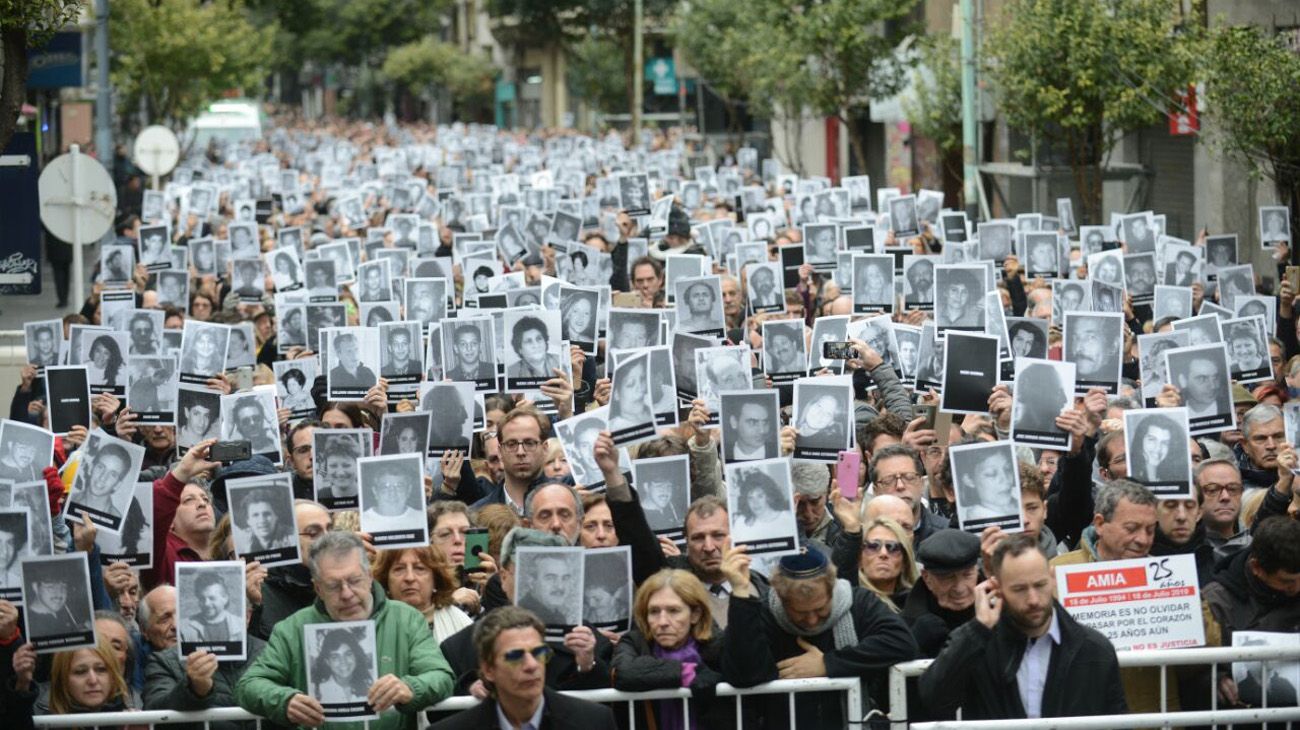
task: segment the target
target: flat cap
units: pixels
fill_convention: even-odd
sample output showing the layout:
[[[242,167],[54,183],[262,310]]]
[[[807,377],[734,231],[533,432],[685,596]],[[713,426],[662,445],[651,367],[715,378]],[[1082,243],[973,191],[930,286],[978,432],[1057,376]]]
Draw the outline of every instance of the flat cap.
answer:
[[[917,559],[927,571],[943,573],[962,570],[975,564],[980,556],[980,539],[975,534],[956,529],[949,528],[936,531],[921,542],[917,550]]]

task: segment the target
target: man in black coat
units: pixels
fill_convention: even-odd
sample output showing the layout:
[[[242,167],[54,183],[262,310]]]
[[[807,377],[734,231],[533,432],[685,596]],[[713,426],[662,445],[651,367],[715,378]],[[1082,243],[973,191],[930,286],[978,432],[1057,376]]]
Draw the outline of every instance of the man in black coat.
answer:
[[[1073,620],[1054,599],[1054,581],[1048,561],[1032,536],[1022,533],[1004,538],[992,552],[992,577],[976,587],[975,617],[953,632],[946,646],[919,680],[920,706],[937,719],[952,719],[959,707],[965,720],[1008,719],[1120,714],[1128,712],[1115,651],[1104,635]]]
[[[473,642],[479,657],[478,667],[490,696],[477,706],[434,724],[434,730],[477,730],[507,726],[529,726],[543,730],[613,730],[617,727],[613,713],[608,707],[566,696],[545,686],[546,667],[554,651],[544,640],[544,627],[538,618],[522,608],[507,606],[493,611],[474,627]]]

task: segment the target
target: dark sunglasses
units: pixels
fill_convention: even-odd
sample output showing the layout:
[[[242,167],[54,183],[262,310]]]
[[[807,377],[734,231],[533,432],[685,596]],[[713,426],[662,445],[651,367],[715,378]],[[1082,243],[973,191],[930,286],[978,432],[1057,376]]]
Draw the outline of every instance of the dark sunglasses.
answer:
[[[547,664],[554,655],[554,651],[549,645],[543,644],[530,649],[518,648],[507,651],[502,655],[503,660],[509,664],[518,664],[522,662],[526,654],[531,654],[540,664]]]
[[[864,550],[868,552],[879,552],[882,548],[892,555],[896,555],[902,553],[902,544],[896,541],[869,540],[864,542]]]

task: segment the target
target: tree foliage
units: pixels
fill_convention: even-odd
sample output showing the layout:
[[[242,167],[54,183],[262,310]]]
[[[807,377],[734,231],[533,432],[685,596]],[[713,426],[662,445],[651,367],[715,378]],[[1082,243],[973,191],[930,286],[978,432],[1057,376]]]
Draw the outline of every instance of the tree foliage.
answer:
[[[949,154],[962,149],[962,113],[960,44],[949,35],[928,36],[920,47],[920,65],[913,73],[913,87],[916,94],[903,100],[903,109],[915,133],[932,140],[942,153]]]
[[[1061,148],[1068,156],[1086,218],[1095,221],[1100,216],[1101,164],[1117,142],[1126,134],[1159,122],[1167,114],[1171,96],[1194,80],[1198,50],[1197,22],[1181,17],[1179,0],[1009,0],[996,22],[990,23],[984,48],[988,74],[997,92],[999,109],[1009,127],[1025,131],[1040,142]]]
[[[111,73],[113,84],[123,100],[120,108],[130,113],[143,104],[150,122],[181,122],[230,89],[243,88],[247,94],[260,86],[271,63],[273,27],[254,27],[247,19],[240,0],[212,3],[195,0],[169,0],[160,4],[147,0],[113,0],[109,34],[115,51]]]
[[[1269,36],[1256,27],[1229,27],[1217,31],[1208,45],[1204,75],[1208,114],[1222,129],[1216,140],[1231,153],[1244,159],[1253,169],[1273,178],[1280,200],[1291,207],[1292,231],[1300,229],[1300,138],[1300,57],[1286,47],[1280,38]]]
[[[477,108],[491,99],[497,70],[488,60],[476,55],[463,53],[453,45],[428,37],[389,50],[382,68],[383,75],[396,84],[414,92],[434,86],[445,90],[457,104],[467,107]]]
[[[620,112],[628,108],[628,88],[624,82],[625,74],[623,49],[611,38],[592,35],[576,42],[570,47],[566,73],[566,83],[571,94],[585,101],[592,107],[606,113]]]
[[[77,18],[83,4],[82,0],[0,0],[0,151],[6,147],[14,132],[25,94],[28,49],[41,46],[56,31]]]
[[[749,111],[756,116],[769,117],[773,110],[769,104],[749,104],[758,88],[763,67],[775,64],[776,58],[764,58],[761,48],[769,32],[752,21],[750,10],[745,4],[720,0],[698,0],[683,4],[670,23],[669,31],[674,43],[707,86],[722,100],[727,109],[729,129],[734,133],[739,131],[738,106],[749,106]]]
[[[295,72],[309,61],[323,65],[340,64],[350,66],[366,64],[381,65],[390,49],[418,41],[425,35],[440,27],[441,17],[452,4],[451,0],[248,0],[256,18],[278,24],[281,34],[277,36],[276,63],[280,70]]]

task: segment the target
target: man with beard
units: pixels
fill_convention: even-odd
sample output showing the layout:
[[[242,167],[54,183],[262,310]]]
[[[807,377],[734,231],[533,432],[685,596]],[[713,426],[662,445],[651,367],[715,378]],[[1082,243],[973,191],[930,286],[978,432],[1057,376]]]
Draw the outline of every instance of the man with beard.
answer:
[[[1106,335],[1104,321],[1094,317],[1079,317],[1070,319],[1068,339],[1070,345],[1067,360],[1076,364],[1076,379],[1081,382],[1096,383],[1113,382],[1119,376],[1118,359],[1120,340]]]
[[[976,586],[975,617],[954,631],[947,645],[919,680],[920,705],[936,718],[950,719],[960,706],[963,719],[1007,719],[1122,714],[1128,710],[1115,651],[1104,635],[1077,622],[1054,600],[1055,582],[1046,557],[1031,536],[1024,533],[1005,537],[992,552],[992,577]],[[1076,691],[1083,686],[1093,687],[1094,691]],[[1014,666],[1014,681],[1008,676]]]
[[[908,284],[908,290],[905,297],[905,303],[909,305],[934,303],[933,291],[934,263],[927,259],[920,259],[907,269],[906,276]]]
[[[750,298],[751,304],[755,309],[778,306],[783,303],[782,292],[776,287],[775,276],[771,268],[756,268],[748,283],[751,291]]]

